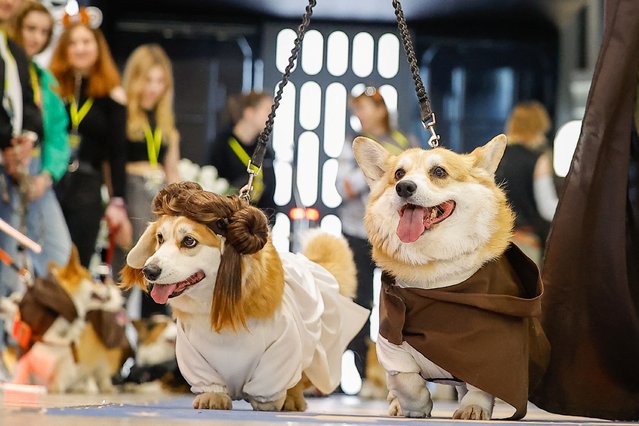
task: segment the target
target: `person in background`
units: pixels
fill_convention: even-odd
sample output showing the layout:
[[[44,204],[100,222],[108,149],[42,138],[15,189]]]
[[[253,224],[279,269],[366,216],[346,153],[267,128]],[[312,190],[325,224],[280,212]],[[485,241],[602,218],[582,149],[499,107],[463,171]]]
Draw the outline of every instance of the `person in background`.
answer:
[[[249,92],[251,93],[237,95],[230,98],[227,105],[232,121],[232,125],[229,129],[218,134],[213,143],[208,163],[216,167],[220,177],[227,179],[232,187],[239,191],[248,181],[247,165],[255,149],[258,136],[263,129],[271,109],[272,99],[270,95],[262,92]],[[275,187],[275,179],[272,161],[273,157],[271,151],[267,150],[260,175],[256,176],[253,185],[252,203],[271,214],[275,207],[273,199]]]
[[[58,85],[52,74],[38,65],[32,58],[46,49],[50,42],[53,31],[54,20],[47,8],[38,2],[27,0],[13,17],[9,30],[9,35],[25,52],[29,60],[29,80],[34,96],[34,101],[42,112],[43,132],[40,147],[34,150],[29,167],[30,171],[25,187],[27,198],[29,202],[26,206],[27,232],[28,236],[43,246],[42,253],[30,255],[35,273],[40,276],[46,275],[48,262],[54,262],[62,266],[67,263],[71,250],[71,242],[68,229],[58,201],[52,188],[53,183],[59,180],[65,172],[69,157],[69,149],[66,130],[68,122],[63,102],[56,92]]]
[[[337,182],[337,189],[342,197],[342,203],[338,209],[338,214],[342,223],[342,231],[353,251],[357,270],[358,287],[355,301],[365,308],[373,309],[373,277],[375,266],[371,257],[371,250],[363,220],[369,193],[369,188],[363,173],[356,163],[352,150],[352,138],[348,138],[339,159]],[[391,126],[390,115],[384,99],[377,88],[369,86],[358,96],[351,99],[350,106],[353,113],[360,122],[361,128],[359,135],[370,138],[381,144],[391,153],[398,154],[411,146],[408,139],[400,132]],[[366,386],[366,363],[368,348],[367,340],[370,336],[370,321],[369,320],[348,347],[355,353],[355,363],[358,371],[363,380],[363,387]]]
[[[71,159],[67,172],[55,188],[68,225],[73,243],[77,246],[82,264],[88,267],[95,250],[101,219],[104,215],[119,245],[125,246],[131,243],[131,227],[124,202],[126,178],[125,174],[126,152],[125,134],[126,118],[126,95],[120,84],[120,77],[102,32],[90,26],[85,13],[80,13],[70,19],[60,38],[52,57],[50,68],[60,85],[60,93],[65,101],[69,120],[68,132],[71,149]],[[110,199],[105,210],[100,189],[105,183],[110,191]]]
[[[26,205],[28,204],[27,187],[32,150],[42,136],[42,114],[34,100],[34,95],[29,76],[29,61],[24,51],[14,42],[7,37],[6,26],[11,16],[20,4],[20,0],[0,0],[0,97],[1,101],[0,110],[0,219],[26,233]],[[0,262],[0,297],[25,289],[15,271],[4,262]],[[6,233],[0,231],[0,249],[5,260],[7,255],[18,267],[29,267],[22,261],[28,259],[18,259],[18,243]],[[4,348],[5,336],[3,322],[0,318],[0,350]],[[0,358],[0,382],[8,378],[4,363]]]
[[[27,233],[27,207],[35,196],[34,183],[30,168],[36,169],[38,165],[31,162],[33,151],[39,148],[38,144],[42,137],[42,112],[36,103],[30,77],[30,61],[23,49],[7,36],[7,28],[10,18],[22,2],[15,0],[0,0],[0,77],[3,83],[0,84],[0,97],[2,101],[0,112],[0,218],[24,233]],[[19,276],[9,267],[0,261],[0,297],[14,291],[21,290]],[[29,267],[23,260],[17,260],[18,246],[17,241],[0,231],[0,246],[19,267]]]
[[[179,134],[176,128],[173,100],[174,94],[173,76],[171,62],[163,49],[157,44],[141,45],[133,51],[126,64],[123,82],[128,101],[127,108],[126,141],[127,157],[127,185],[128,211],[133,230],[133,241],[137,241],[154,217],[151,208],[153,199],[162,186],[179,181],[178,164],[180,156],[179,145]],[[143,294],[141,317],[148,318],[154,313],[166,313],[166,305],[156,304],[148,295]],[[123,250],[119,255],[115,255],[114,272],[119,271],[124,265]]]
[[[551,158],[548,152],[546,135],[552,125],[549,116],[543,105],[536,101],[527,101],[516,105],[509,116],[505,131],[508,138],[508,146],[496,172],[496,181],[504,183],[510,203],[516,215],[514,234],[512,240],[529,257],[539,265],[542,258],[544,244],[558,201],[554,181]]]

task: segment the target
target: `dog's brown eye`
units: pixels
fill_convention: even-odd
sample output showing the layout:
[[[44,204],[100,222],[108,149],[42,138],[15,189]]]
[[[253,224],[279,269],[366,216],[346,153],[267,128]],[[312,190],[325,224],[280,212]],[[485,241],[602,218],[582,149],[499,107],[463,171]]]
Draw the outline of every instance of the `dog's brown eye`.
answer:
[[[161,245],[164,241],[163,235],[159,233],[156,236],[158,244],[160,244]]]
[[[431,175],[437,178],[443,179],[443,178],[447,177],[448,174],[445,169],[439,166],[438,166],[431,168]]]
[[[395,172],[395,179],[398,180],[402,179],[406,174],[405,170],[401,168]]]
[[[182,241],[182,246],[188,248],[194,248],[198,243],[198,241],[193,238],[189,236],[185,236]]]

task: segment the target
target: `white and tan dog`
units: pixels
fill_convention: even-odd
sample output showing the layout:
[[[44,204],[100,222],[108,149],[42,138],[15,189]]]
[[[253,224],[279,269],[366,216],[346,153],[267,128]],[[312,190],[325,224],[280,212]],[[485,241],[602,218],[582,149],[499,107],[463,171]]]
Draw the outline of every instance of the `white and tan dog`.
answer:
[[[123,286],[129,287],[136,283],[153,286],[150,293],[156,302],[170,304],[177,321],[176,355],[181,372],[197,396],[193,403],[194,408],[231,409],[233,399],[247,399],[255,410],[304,410],[306,406],[302,392],[309,383],[325,393],[333,392],[341,377],[341,356],[347,345],[364,323],[368,312],[341,294],[353,295],[356,280],[352,253],[343,239],[323,234],[317,235],[309,241],[304,256],[277,252],[270,241],[266,217],[261,211],[249,206],[237,197],[224,197],[203,190],[196,183],[180,183],[167,186],[154,199],[154,209],[159,219],[150,225],[127,257],[127,265],[122,271]]]
[[[501,135],[469,154],[461,155],[442,148],[430,150],[410,149],[397,156],[392,155],[376,142],[362,137],[355,139],[353,146],[355,156],[371,188],[365,222],[375,261],[383,271],[380,316],[380,335],[377,344],[378,356],[387,373],[391,415],[418,417],[431,416],[432,401],[424,379],[457,385],[461,405],[452,417],[463,419],[491,419],[496,395],[515,408],[514,418],[524,417],[529,389],[547,361],[548,345],[535,317],[540,313],[541,284],[535,265],[509,242],[514,218],[504,193],[494,181],[494,174],[507,144],[506,137]]]

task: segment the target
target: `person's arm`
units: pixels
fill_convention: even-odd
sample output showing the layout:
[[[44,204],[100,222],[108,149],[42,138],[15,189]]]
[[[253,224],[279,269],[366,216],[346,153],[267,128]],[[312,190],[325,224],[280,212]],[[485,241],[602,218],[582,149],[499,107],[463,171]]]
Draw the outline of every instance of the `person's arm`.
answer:
[[[164,169],[166,177],[167,184],[174,183],[180,181],[180,178],[178,169],[178,165],[180,158],[179,139],[179,135],[176,131],[174,136],[170,142],[167,149],[168,149],[164,159]]]
[[[107,113],[108,117],[109,135],[108,133],[110,176],[111,178],[112,190],[111,198],[105,212],[105,216],[111,232],[115,234],[116,240],[121,247],[127,247],[131,244],[132,229],[127,213],[125,201],[125,196],[126,174],[125,170],[126,162],[126,138],[125,134],[126,116],[126,106],[120,101],[126,101],[126,98],[119,98],[117,93],[112,97],[112,101],[108,103],[109,109]]]
[[[31,79],[29,73],[29,60],[23,50],[16,44],[9,39],[8,44],[10,50],[15,59],[22,88],[23,118],[21,130],[35,132],[40,140],[43,136],[43,124],[42,113],[39,107],[35,102],[33,89],[31,85]]]
[[[42,142],[43,172],[47,172],[54,181],[58,181],[65,173],[69,159],[70,153],[70,149],[68,141],[68,116],[63,101],[55,92],[57,83],[52,75],[45,71],[42,75],[41,86],[42,84],[43,114],[44,134]]]
[[[125,170],[126,162],[126,110],[125,104],[126,98],[122,98],[118,91],[114,91],[107,111],[108,127],[109,131],[107,137],[110,169],[112,189],[113,189],[112,197],[125,198],[125,194],[126,174]]]
[[[552,221],[558,202],[558,198],[554,184],[551,160],[548,154],[544,152],[538,159],[535,165],[533,177],[533,191],[538,211],[542,218],[548,221]]]
[[[360,168],[357,165],[352,149],[351,143],[347,140],[344,145],[343,151],[338,160],[338,170],[336,182],[337,192],[345,199],[352,199],[357,197],[368,190],[368,186],[364,175]]]

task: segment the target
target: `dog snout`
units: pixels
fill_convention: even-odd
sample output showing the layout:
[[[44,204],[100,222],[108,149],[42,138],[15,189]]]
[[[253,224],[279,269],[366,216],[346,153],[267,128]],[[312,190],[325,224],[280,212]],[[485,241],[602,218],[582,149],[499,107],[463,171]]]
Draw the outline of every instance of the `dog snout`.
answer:
[[[413,181],[407,180],[405,181],[401,181],[396,184],[396,191],[399,196],[403,198],[407,198],[415,194],[417,186]]]
[[[154,264],[150,264],[150,265],[145,266],[142,271],[146,279],[150,281],[154,281],[158,279],[162,272],[162,270],[158,265]]]

